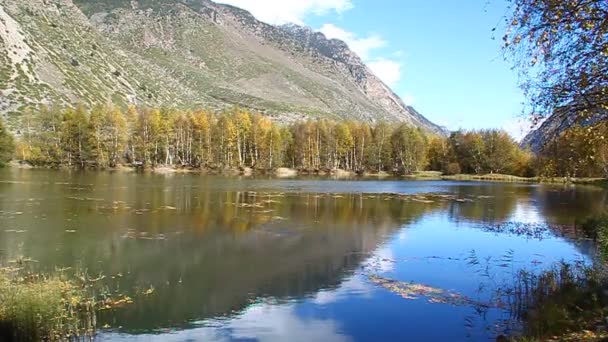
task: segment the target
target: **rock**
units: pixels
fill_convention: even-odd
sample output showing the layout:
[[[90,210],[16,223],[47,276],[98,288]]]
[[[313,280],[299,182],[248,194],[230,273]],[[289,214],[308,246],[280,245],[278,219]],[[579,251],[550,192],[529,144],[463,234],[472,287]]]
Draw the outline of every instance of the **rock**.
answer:
[[[297,171],[293,169],[287,168],[279,168],[275,170],[275,176],[279,177],[280,178],[293,177],[297,176]]]
[[[162,167],[155,167],[152,171],[153,173],[162,174],[170,174],[175,173],[175,169],[170,167],[164,166],[160,166]]]
[[[253,173],[253,169],[249,167],[241,167],[240,169],[240,173],[245,176],[251,176]]]
[[[354,172],[341,169],[332,169],[331,171],[331,175],[337,178],[350,178],[355,176],[356,175]]]
[[[33,167],[32,165],[25,161],[10,161],[9,164],[9,166],[16,168],[23,169],[32,169]]]

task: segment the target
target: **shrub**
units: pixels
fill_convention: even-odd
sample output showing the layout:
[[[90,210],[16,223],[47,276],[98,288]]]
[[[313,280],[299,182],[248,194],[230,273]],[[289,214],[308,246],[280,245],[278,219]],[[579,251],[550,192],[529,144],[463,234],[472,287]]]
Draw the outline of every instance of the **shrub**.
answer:
[[[459,164],[460,163],[452,162],[454,163],[449,163],[447,167],[446,172],[449,175],[461,174],[461,168]]]

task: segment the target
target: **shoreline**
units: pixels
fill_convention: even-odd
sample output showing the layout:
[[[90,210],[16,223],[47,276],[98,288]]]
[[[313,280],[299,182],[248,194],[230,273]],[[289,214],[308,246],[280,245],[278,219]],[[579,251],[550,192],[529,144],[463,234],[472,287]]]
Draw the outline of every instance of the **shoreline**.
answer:
[[[420,181],[452,181],[538,184],[591,185],[608,187],[608,178],[553,177],[549,178],[539,177],[522,177],[504,174],[466,174],[446,175],[436,171],[419,171],[413,174],[400,174],[383,171],[368,171],[358,172],[340,169],[327,169],[311,170],[287,168],[265,169],[256,169],[248,167],[218,168],[204,168],[182,167],[167,165],[159,165],[152,167],[121,165],[115,167],[99,169],[97,168],[83,169],[87,171],[126,172],[160,174],[190,174],[236,176],[252,177],[257,176],[269,176],[279,179],[311,176],[316,177],[325,177],[333,179],[390,179]],[[7,166],[15,169],[38,170],[80,170],[75,168],[55,167],[51,165],[43,166],[37,166],[17,161],[11,161]]]

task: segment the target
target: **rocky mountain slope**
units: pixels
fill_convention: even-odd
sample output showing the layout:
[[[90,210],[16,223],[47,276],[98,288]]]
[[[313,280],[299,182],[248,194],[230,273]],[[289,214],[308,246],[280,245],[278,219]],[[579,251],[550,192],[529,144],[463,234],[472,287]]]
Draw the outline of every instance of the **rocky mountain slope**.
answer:
[[[579,118],[577,121],[577,110],[575,105],[569,107],[559,108],[538,127],[526,135],[519,145],[523,148],[527,148],[536,153],[541,152],[546,144],[559,136],[562,132],[575,125],[589,126],[597,123],[600,121],[608,119],[608,111],[603,109],[597,109],[596,113],[583,120]]]
[[[98,103],[110,100],[119,105],[135,104],[161,106],[202,107],[218,110],[235,104],[268,114],[282,120],[292,120],[306,116],[319,117],[339,117],[370,121],[385,120],[406,122],[440,134],[442,129],[405,104],[340,40],[328,39],[321,33],[296,25],[274,26],[258,21],[249,12],[230,6],[216,4],[207,0],[0,0],[0,111],[14,124],[18,121],[19,113],[29,105],[41,103]]]

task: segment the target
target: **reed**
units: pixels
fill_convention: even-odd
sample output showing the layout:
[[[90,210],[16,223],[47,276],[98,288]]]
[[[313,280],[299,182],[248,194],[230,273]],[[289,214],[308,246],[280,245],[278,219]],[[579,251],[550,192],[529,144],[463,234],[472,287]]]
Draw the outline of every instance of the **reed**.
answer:
[[[523,322],[522,335],[512,340],[519,341],[573,340],[580,341],[591,341],[600,340],[607,337],[605,317],[608,312],[606,308],[607,300],[603,292],[606,284],[605,276],[600,268],[587,266],[581,262],[571,264],[562,262],[551,269],[540,273],[521,271],[517,273],[514,286],[511,290],[506,292],[512,315]]]
[[[0,341],[14,342],[45,341],[72,341],[93,340],[97,326],[96,313],[103,310],[113,310],[134,303],[130,297],[112,290],[103,281],[106,277],[100,274],[94,277],[89,276],[86,270],[59,269],[49,274],[36,272],[33,260],[21,258],[7,263],[8,267],[0,267]],[[148,296],[154,289],[150,289],[143,293]]]
[[[0,341],[58,341],[69,340],[79,337],[92,336],[95,330],[96,318],[95,312],[96,306],[94,296],[90,295],[90,290],[59,272],[53,275],[46,275],[27,271],[22,267],[6,267],[0,269]]]

